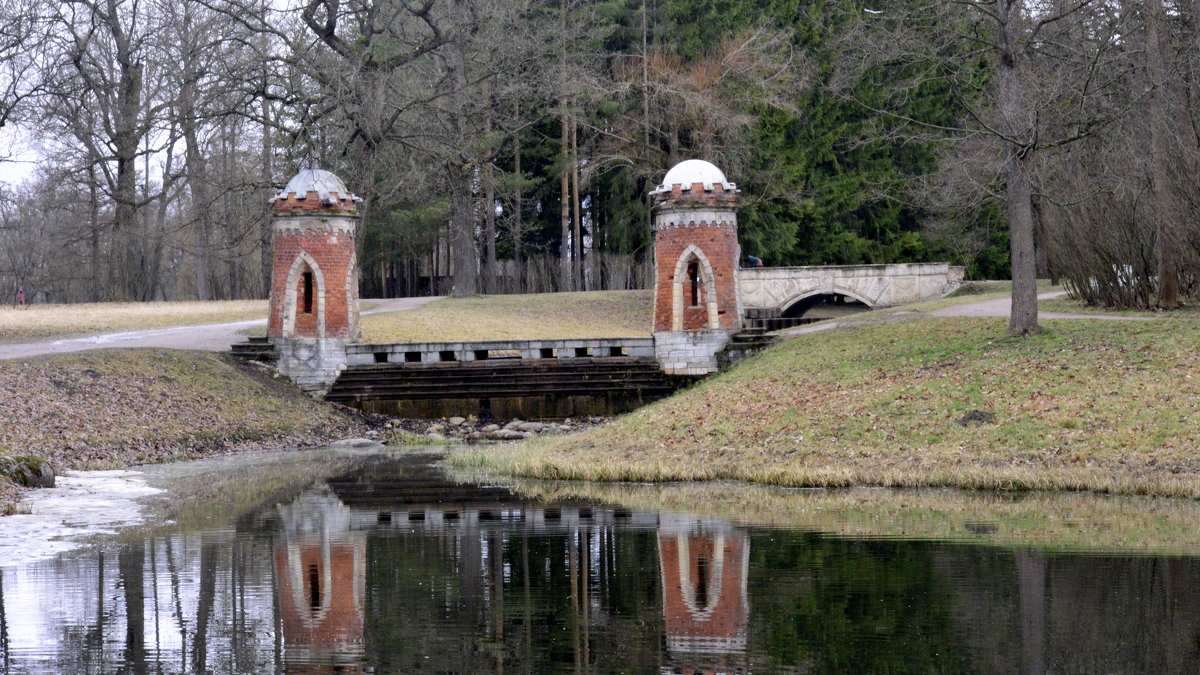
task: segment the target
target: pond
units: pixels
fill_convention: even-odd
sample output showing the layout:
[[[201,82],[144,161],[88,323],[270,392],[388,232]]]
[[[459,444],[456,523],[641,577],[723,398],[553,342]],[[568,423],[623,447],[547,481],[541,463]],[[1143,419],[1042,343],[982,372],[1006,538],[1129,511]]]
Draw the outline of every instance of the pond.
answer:
[[[261,455],[146,468],[146,480],[167,492],[141,498],[148,510],[142,524],[96,536],[84,546],[17,563],[0,561],[0,673],[212,672],[365,673],[756,673],[1195,672],[1200,669],[1200,569],[1194,547],[1195,506],[1191,502],[924,492],[775,490],[734,485],[572,486],[448,478],[430,456],[363,452]]]

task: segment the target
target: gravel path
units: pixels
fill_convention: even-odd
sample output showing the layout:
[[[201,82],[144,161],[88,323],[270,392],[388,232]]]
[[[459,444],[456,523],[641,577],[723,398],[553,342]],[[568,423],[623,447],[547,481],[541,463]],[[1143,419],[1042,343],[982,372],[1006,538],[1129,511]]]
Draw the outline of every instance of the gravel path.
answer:
[[[102,348],[135,348],[150,347],[212,351],[227,351],[233,343],[243,341],[244,337],[241,332],[253,327],[265,325],[265,318],[245,321],[120,332],[84,337],[29,343],[0,345],[0,359],[13,359]],[[438,298],[433,297],[366,300],[375,306],[361,313],[365,315],[416,309]]]

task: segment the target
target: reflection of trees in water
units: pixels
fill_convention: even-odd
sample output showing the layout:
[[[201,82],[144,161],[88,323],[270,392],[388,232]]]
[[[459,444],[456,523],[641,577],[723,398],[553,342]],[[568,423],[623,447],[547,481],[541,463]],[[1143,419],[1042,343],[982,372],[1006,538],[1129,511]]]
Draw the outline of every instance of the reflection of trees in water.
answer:
[[[1188,559],[1063,556],[922,542],[860,541],[778,530],[746,530],[688,519],[617,517],[616,510],[568,506],[544,510],[526,504],[455,506],[456,518],[443,518],[427,507],[411,520],[406,509],[345,505],[327,492],[288,515],[284,508],[239,522],[235,529],[172,535],[65,556],[26,576],[42,595],[35,616],[58,638],[57,654],[36,669],[65,672],[136,671],[158,659],[167,671],[257,672],[334,667],[387,672],[654,671],[664,667],[743,670],[806,669],[816,672],[1184,672],[1195,669],[1200,621],[1200,562]],[[9,670],[23,669],[21,646],[13,643],[12,574],[0,574],[0,661]],[[329,618],[340,605],[339,632],[322,629],[305,638],[287,616],[295,608]]]
[[[368,538],[367,595],[367,638],[371,665],[383,672],[440,671],[455,672],[484,672],[514,669],[531,673],[577,668],[582,672],[642,671],[658,668],[663,636],[657,570],[657,549],[654,531],[616,533],[611,527],[579,524],[549,534],[517,526],[509,530],[446,529],[424,537],[396,536],[381,531]]]
[[[23,620],[35,621],[57,634],[54,654],[39,654],[38,669],[54,672],[146,672],[157,661],[171,672],[253,672],[270,670],[276,662],[270,641],[262,638],[276,633],[272,599],[270,540],[259,536],[236,539],[230,531],[199,534],[174,535],[86,552],[74,553],[45,565],[33,578],[39,598],[38,615]]]
[[[5,673],[10,667],[8,630],[7,617],[5,609],[3,577],[4,573],[3,568],[0,568],[0,665]]]
[[[144,544],[139,542],[122,549],[118,555],[118,565],[119,583],[124,592],[125,628],[125,646],[122,658],[132,672],[145,672],[146,658],[145,648],[144,581]]]
[[[948,548],[936,555],[935,566],[954,583],[956,620],[981,669],[994,672],[1146,672],[1167,673],[1196,672],[1200,667],[1200,562],[1195,559],[1152,557],[1064,556],[1035,552],[976,551],[970,556]],[[969,581],[981,577],[992,581],[982,584]]]
[[[768,530],[751,535],[749,598],[751,613],[749,647],[754,668],[768,670],[804,667],[813,672],[972,672],[971,659],[952,622],[952,594],[930,563],[936,546],[921,542],[863,541],[824,537],[814,534]]]

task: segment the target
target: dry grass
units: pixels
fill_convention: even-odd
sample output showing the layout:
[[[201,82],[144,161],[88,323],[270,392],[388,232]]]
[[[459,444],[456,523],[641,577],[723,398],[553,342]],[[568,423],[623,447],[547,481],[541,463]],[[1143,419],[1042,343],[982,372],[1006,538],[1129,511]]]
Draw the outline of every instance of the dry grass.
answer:
[[[7,417],[0,429],[0,445],[50,461],[57,471],[66,468],[113,468],[135,463],[195,457],[240,447],[266,446],[287,447],[362,434],[362,426],[352,418],[306,396],[289,383],[260,370],[210,353],[146,349],[88,351],[65,355],[0,362],[0,407]]]
[[[733,479],[784,486],[946,486],[999,490],[1088,490],[1097,492],[1200,497],[1200,435],[1195,414],[1200,395],[1200,323],[1196,320],[1138,322],[1046,321],[1049,331],[1027,339],[1007,338],[1004,319],[914,317],[904,321],[878,322],[798,337],[674,397],[642,409],[596,431],[572,437],[542,440],[487,456],[466,454],[453,460],[461,464],[485,464],[513,474],[538,478],[647,481]],[[959,423],[972,409],[995,415],[989,422]]]
[[[1194,555],[1200,548],[1200,531],[1193,525],[1200,516],[1200,503],[1190,500],[1120,497],[1084,494],[1025,493],[1021,494],[950,490],[880,490],[865,488],[825,490],[790,490],[730,483],[687,483],[658,486],[587,483],[556,483],[517,481],[514,490],[533,499],[578,500],[618,504],[631,508],[684,513],[723,519],[746,527],[782,527],[823,532],[857,538],[884,537],[951,541],[1069,551],[1094,551]]]
[[[267,304],[265,300],[239,301],[126,303],[101,303],[58,305],[32,305],[25,309],[0,308],[0,343],[15,343],[116,332],[128,330],[161,328],[266,318]]]
[[[17,487],[13,482],[6,478],[0,476],[0,516],[11,515],[16,512],[16,503],[19,498],[19,491]]]
[[[441,299],[415,310],[366,316],[362,320],[364,341],[377,343],[538,339],[549,338],[628,337],[650,336],[652,328],[653,300],[651,291],[604,291],[591,292],[488,296]]]
[[[1200,312],[1200,308],[1193,306],[1185,306],[1175,311],[1117,309],[1085,305],[1082,301],[1073,300],[1068,297],[1061,297],[1039,301],[1039,310],[1043,312],[1053,312],[1124,316],[1154,318],[1195,318]]]

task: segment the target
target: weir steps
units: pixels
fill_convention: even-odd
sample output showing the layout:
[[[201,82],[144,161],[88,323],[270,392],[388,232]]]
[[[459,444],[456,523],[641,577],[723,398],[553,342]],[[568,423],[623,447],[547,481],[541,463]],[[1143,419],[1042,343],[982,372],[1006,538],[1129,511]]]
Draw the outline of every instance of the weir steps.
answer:
[[[244,360],[270,363],[276,361],[277,355],[274,347],[269,338],[262,336],[251,336],[244,342],[236,343],[231,346],[231,352],[234,357]]]
[[[368,400],[403,400],[460,398],[464,399],[533,396],[562,396],[628,394],[643,397],[660,397],[677,388],[678,380],[663,374],[653,360],[624,357],[553,359],[492,359],[479,361],[430,365],[393,363],[352,366],[343,371],[327,395],[326,400],[345,402]]]
[[[777,342],[778,338],[773,335],[767,335],[764,328],[747,328],[733,335],[723,350],[716,355],[718,364],[721,369],[726,368],[733,363],[747,358]]]

